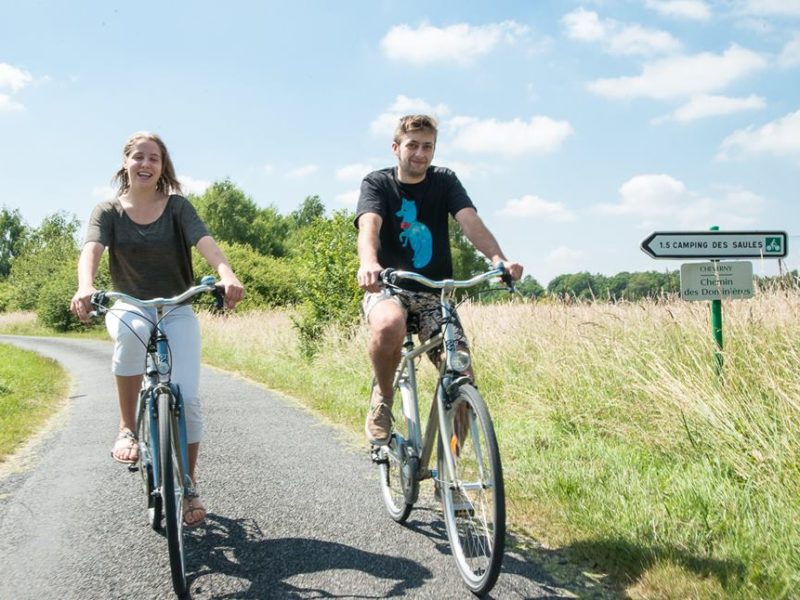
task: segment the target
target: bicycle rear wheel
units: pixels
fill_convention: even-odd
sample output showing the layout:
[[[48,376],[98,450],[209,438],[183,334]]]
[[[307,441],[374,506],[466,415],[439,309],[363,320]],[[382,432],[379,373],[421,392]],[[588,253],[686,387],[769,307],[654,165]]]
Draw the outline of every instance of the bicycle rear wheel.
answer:
[[[154,458],[153,453],[152,435],[150,428],[150,417],[145,393],[143,390],[139,396],[137,412],[137,435],[139,443],[139,472],[142,479],[143,490],[146,497],[148,513],[148,521],[153,530],[159,530],[161,526],[162,514],[162,499],[160,495],[155,493],[153,463]]]
[[[174,591],[180,597],[186,593],[187,587],[183,538],[183,501],[184,487],[182,479],[182,469],[179,437],[173,424],[175,418],[170,408],[173,396],[167,392],[158,395],[159,447],[159,460],[162,482],[162,495],[165,517],[166,534],[168,545],[171,571]]]
[[[468,588],[474,593],[480,595],[487,593],[494,585],[499,574],[504,551],[505,535],[505,500],[501,461],[492,422],[484,401],[473,385],[462,385],[446,416],[454,434],[450,440],[440,440],[438,460],[438,474],[445,524],[452,550],[460,572]],[[449,444],[454,460],[454,479],[450,480],[443,443]]]

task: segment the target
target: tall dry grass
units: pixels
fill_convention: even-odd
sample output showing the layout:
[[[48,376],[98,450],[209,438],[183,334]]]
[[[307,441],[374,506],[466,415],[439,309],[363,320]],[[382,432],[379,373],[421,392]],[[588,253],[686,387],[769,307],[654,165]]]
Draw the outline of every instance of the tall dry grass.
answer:
[[[463,305],[459,311],[472,343],[479,387],[489,403],[498,433],[506,475],[510,525],[551,547],[565,548],[577,558],[597,564],[636,597],[789,597],[800,582],[800,401],[800,298],[794,291],[771,291],[750,300],[724,303],[724,369],[716,373],[708,302],[669,301],[629,304],[565,304]],[[303,360],[288,312],[269,312],[222,318],[203,316],[205,359],[296,395],[334,421],[360,433],[366,408],[370,376],[364,329],[328,332],[314,361]],[[423,365],[420,388],[432,390],[433,369]]]

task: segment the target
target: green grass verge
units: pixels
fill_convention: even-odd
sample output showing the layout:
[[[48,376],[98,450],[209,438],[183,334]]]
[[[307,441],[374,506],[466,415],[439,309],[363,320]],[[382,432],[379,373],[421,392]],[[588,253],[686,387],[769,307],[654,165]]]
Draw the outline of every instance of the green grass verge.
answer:
[[[0,463],[4,460],[41,427],[63,400],[68,392],[69,379],[57,363],[31,352],[0,343]]]

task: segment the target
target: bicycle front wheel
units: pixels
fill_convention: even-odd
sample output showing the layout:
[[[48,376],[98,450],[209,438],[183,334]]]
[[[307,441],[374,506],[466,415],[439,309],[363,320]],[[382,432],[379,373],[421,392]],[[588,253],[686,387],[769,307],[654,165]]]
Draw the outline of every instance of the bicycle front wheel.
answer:
[[[184,488],[182,478],[182,467],[179,437],[173,423],[175,419],[170,407],[172,400],[171,394],[161,393],[158,398],[159,444],[159,460],[162,483],[161,495],[163,503],[173,587],[179,597],[185,595],[187,589],[183,535],[183,502]]]
[[[412,511],[418,492],[418,459],[415,454],[410,452],[411,436],[403,410],[404,396],[407,392],[403,388],[395,387],[395,393],[396,403],[393,433],[390,445],[379,448],[380,487],[383,500],[389,516],[398,523],[404,523]]]
[[[494,585],[499,574],[504,551],[505,535],[505,500],[501,461],[493,425],[484,401],[473,385],[462,385],[446,416],[452,436],[449,440],[440,440],[438,460],[438,476],[445,523],[454,558],[467,587],[474,593],[480,595],[487,593]],[[444,444],[448,444],[454,463],[453,479],[450,478]]]
[[[160,530],[162,517],[162,499],[160,495],[155,493],[153,461],[154,461],[152,438],[150,426],[150,418],[146,396],[143,390],[138,400],[137,421],[137,435],[139,443],[139,470],[142,481],[142,486],[146,497],[148,513],[148,521],[153,530]]]

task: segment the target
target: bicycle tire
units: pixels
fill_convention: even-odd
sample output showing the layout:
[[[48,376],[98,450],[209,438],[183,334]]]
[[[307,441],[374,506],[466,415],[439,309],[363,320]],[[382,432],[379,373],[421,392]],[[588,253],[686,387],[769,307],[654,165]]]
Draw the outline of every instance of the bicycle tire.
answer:
[[[465,436],[462,432],[460,442],[439,440],[438,453],[438,474],[445,524],[452,551],[462,577],[468,588],[476,595],[483,595],[489,592],[495,584],[501,568],[505,542],[505,499],[501,460],[493,425],[485,402],[474,386],[466,384],[461,386],[447,414],[451,427],[455,426],[460,411],[469,427]],[[443,442],[461,448],[454,452],[455,480],[449,481]],[[460,425],[452,431],[465,430]]]
[[[417,478],[418,458],[407,458],[407,449],[404,443],[402,449],[398,447],[400,437],[405,440],[410,444],[408,429],[400,402],[396,402],[395,411],[394,431],[390,444],[391,448],[384,446],[379,449],[380,484],[381,494],[388,514],[395,521],[401,524],[405,522],[414,506],[413,502],[408,502],[409,497],[416,498],[416,489],[408,489],[409,486],[418,486]],[[402,390],[395,387],[395,397],[398,401],[402,400]],[[405,468],[405,477],[403,471]]]
[[[402,462],[384,446],[380,451],[380,485],[383,501],[389,515],[393,520],[399,523],[405,523],[414,505],[406,502],[401,471],[404,467]],[[411,465],[408,470],[415,469]]]
[[[137,431],[139,443],[139,458],[138,465],[146,500],[148,515],[148,521],[152,529],[158,531],[161,527],[163,508],[161,495],[155,493],[153,462],[153,452],[152,435],[150,429],[150,420],[144,390],[140,394],[137,413]]]
[[[179,442],[172,426],[173,415],[170,409],[172,394],[162,392],[158,397],[159,445],[159,460],[162,483],[161,497],[163,501],[166,535],[168,546],[171,572],[174,592],[180,597],[186,594],[187,588],[183,534],[183,482],[179,480],[181,470],[179,461],[180,453]]]

